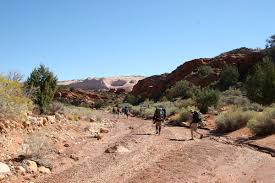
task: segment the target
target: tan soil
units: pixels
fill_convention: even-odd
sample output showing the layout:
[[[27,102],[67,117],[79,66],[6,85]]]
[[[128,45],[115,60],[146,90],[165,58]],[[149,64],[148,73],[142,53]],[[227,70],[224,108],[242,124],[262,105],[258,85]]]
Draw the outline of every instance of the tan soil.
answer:
[[[45,183],[63,183],[94,182],[113,182],[111,183],[129,182],[133,183],[150,182],[180,182],[220,182],[225,183],[244,182],[257,182],[270,183],[275,182],[275,160],[270,155],[255,151],[245,147],[239,147],[214,141],[207,137],[201,140],[197,139],[189,142],[190,134],[188,129],[181,127],[164,127],[160,136],[154,134],[154,127],[151,122],[135,118],[127,119],[120,119],[111,129],[110,133],[106,134],[101,142],[94,139],[86,138],[79,145],[72,146],[71,150],[80,157],[80,161],[75,164],[69,165],[57,159],[52,174],[47,177],[38,177],[35,179],[30,179],[34,182]],[[128,149],[131,152],[109,154],[104,152],[109,146],[120,145]],[[113,115],[102,113],[105,118],[116,119]],[[200,130],[206,135],[207,131]]]

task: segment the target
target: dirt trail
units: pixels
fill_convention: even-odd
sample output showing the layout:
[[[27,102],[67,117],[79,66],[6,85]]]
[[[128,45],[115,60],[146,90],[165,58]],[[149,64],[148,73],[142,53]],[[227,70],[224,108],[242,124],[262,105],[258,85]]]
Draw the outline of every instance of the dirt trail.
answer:
[[[182,182],[231,182],[257,182],[270,183],[275,182],[275,159],[268,155],[243,147],[239,147],[216,142],[209,138],[205,138],[201,140],[197,139],[193,141],[189,141],[190,135],[188,129],[179,127],[164,127],[161,136],[154,135],[154,128],[151,122],[135,118],[127,119],[120,119],[118,123],[112,128],[110,133],[105,136],[102,141],[88,141],[85,145],[78,149],[79,153],[83,159],[76,165],[64,170],[57,170],[50,176],[38,181],[40,183],[64,183],[97,182],[110,182],[114,183],[119,182],[129,182],[133,183],[148,182]],[[112,146],[118,144],[130,150],[130,152],[109,154],[104,152],[108,146]],[[111,114],[105,116],[112,118]],[[208,132],[204,131],[205,135]]]

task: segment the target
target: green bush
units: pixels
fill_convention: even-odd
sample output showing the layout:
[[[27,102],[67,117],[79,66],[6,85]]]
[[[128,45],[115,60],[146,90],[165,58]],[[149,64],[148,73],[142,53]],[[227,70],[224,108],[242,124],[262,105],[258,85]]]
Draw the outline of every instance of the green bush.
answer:
[[[238,89],[230,89],[221,93],[219,104],[221,107],[224,106],[230,105],[245,106],[249,105],[250,103],[249,99],[243,95],[243,93]]]
[[[52,115],[55,114],[59,112],[59,113],[63,113],[64,111],[64,105],[62,103],[58,102],[54,101],[56,102],[51,103],[48,108],[47,110],[47,114],[48,113]]]
[[[263,62],[256,64],[251,73],[247,76],[246,83],[245,88],[246,86],[247,95],[251,100],[261,104],[270,104],[274,102],[275,100],[275,94],[274,96],[275,90],[275,68],[274,64],[269,58],[265,58]]]
[[[45,113],[46,112],[49,105],[52,101],[57,88],[57,77],[47,68],[43,65],[40,65],[40,67],[33,70],[30,76],[27,80],[26,83],[26,87],[27,87],[29,91],[35,90],[33,99],[35,104],[37,104],[40,108],[41,113]]]
[[[124,102],[130,103],[132,105],[137,105],[141,103],[142,102],[142,98],[140,96],[136,96],[132,94],[127,94],[124,99]]]
[[[94,108],[99,109],[103,108],[103,107],[107,106],[107,105],[106,101],[99,99],[100,100],[96,100],[94,104]]]
[[[227,112],[219,115],[216,120],[215,123],[216,123],[217,131],[220,132],[225,133],[234,131],[243,127],[245,127],[249,120],[251,120],[256,114],[255,112],[247,111],[245,112],[241,110],[243,109],[238,108],[236,109],[230,110]]]
[[[184,80],[180,80],[182,81],[178,81],[176,84],[166,91],[166,95],[169,100],[172,100],[176,98],[180,98],[184,99],[189,98],[192,96],[192,91],[190,86],[188,82]]]
[[[219,93],[215,90],[207,88],[203,88],[201,89],[197,89],[195,93],[195,100],[197,104],[197,106],[202,113],[207,113],[210,106],[212,106],[216,107],[219,101]]]
[[[189,120],[191,114],[187,109],[183,108],[184,109],[181,109],[179,113],[174,116],[172,120],[176,122],[185,122]]]
[[[212,67],[207,65],[203,65],[202,67],[201,65],[198,69],[198,73],[199,77],[203,78],[208,76],[213,73],[214,73],[214,71]]]
[[[236,85],[239,79],[240,75],[237,67],[233,65],[226,65],[222,71],[220,75],[220,78],[218,82],[218,85],[221,90],[226,90],[231,86],[232,86]]]
[[[275,133],[275,109],[273,108],[269,108],[265,110],[265,111],[254,118],[249,120],[247,127],[256,135],[266,135],[270,134]]]
[[[182,99],[184,100],[180,99],[175,101],[174,104],[176,107],[182,109],[180,108],[185,108],[189,107],[194,106],[196,105],[196,101],[195,103],[194,99],[190,98],[188,99]]]
[[[26,113],[31,109],[32,105],[32,104],[31,100],[26,97],[25,96],[23,92],[23,88],[21,84],[17,81],[12,81],[7,79],[0,75],[0,117],[9,118],[19,120],[24,120],[26,117]]]

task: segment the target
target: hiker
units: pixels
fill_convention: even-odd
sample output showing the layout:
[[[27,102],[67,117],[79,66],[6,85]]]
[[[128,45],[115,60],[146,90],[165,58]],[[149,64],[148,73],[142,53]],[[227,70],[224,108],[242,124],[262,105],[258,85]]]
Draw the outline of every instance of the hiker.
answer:
[[[128,106],[125,106],[123,110],[123,113],[127,116],[127,120],[129,115],[129,110]]]
[[[118,107],[116,108],[116,112],[118,116],[118,118],[119,118],[121,111],[120,107]]]
[[[166,111],[165,109],[161,107],[157,107],[154,114],[153,119],[153,124],[156,124],[156,134],[160,135],[162,122],[164,122],[164,121],[166,118]]]
[[[189,140],[193,140],[194,139],[193,136],[194,138],[193,132],[194,132],[200,135],[200,139],[204,138],[203,137],[203,134],[198,132],[197,130],[199,123],[202,123],[202,119],[201,114],[197,111],[192,111],[191,109],[192,116],[192,120],[190,124],[191,135],[191,139]]]

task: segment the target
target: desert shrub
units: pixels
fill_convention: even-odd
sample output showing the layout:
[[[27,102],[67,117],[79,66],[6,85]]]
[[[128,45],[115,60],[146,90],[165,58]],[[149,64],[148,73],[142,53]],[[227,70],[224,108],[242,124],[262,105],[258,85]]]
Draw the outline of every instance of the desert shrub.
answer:
[[[252,111],[261,112],[265,109],[264,108],[261,104],[255,103],[251,103],[247,105],[242,107],[244,111]]]
[[[153,105],[155,109],[157,107],[162,107],[166,109],[166,112],[167,116],[170,116],[178,112],[179,112],[179,108],[176,107],[173,102],[167,101],[165,102],[158,102]]]
[[[33,90],[34,87],[36,89],[34,95],[33,99],[35,104],[37,104],[40,108],[41,113],[45,113],[49,105],[52,101],[57,88],[57,78],[54,74],[54,73],[49,70],[49,68],[47,68],[43,65],[40,65],[40,67],[33,70],[29,78],[27,79],[26,84],[26,88],[29,90]]]
[[[25,118],[28,111],[32,107],[32,103],[31,100],[26,97],[25,96],[23,92],[22,85],[17,81],[12,81],[7,79],[2,76],[0,76],[0,115],[6,118],[12,118],[17,120],[21,120]]]
[[[170,100],[172,100],[176,98],[180,98],[184,99],[189,98],[193,95],[192,94],[191,88],[188,82],[184,80],[180,80],[182,81],[178,81],[176,84],[166,91],[166,97]]]
[[[195,93],[195,100],[197,104],[197,106],[202,113],[207,113],[208,111],[208,107],[212,106],[216,107],[219,101],[219,93],[215,90],[207,88],[203,88],[201,89],[197,89]]]
[[[46,137],[42,135],[36,135],[38,134],[34,135],[33,135],[27,138],[22,145],[22,148],[24,156],[28,157],[37,158],[42,158],[49,153],[49,151],[51,148]]]
[[[142,110],[142,106],[133,106],[130,111],[132,115],[133,114],[135,116],[140,116],[142,112],[143,108]]]
[[[103,107],[107,106],[107,105],[106,101],[102,100],[96,100],[94,104],[94,108],[99,109],[103,108]]]
[[[218,132],[222,132],[224,133],[231,132],[246,126],[247,122],[255,116],[256,114],[255,112],[247,111],[244,112],[242,109],[238,108],[236,109],[232,109],[225,113],[220,114],[215,121],[217,129]]]
[[[73,105],[65,105],[64,108],[64,113],[66,117],[70,120],[74,121],[78,121],[82,118],[86,118],[87,116],[87,118],[92,117],[95,115],[93,111],[91,110],[93,109],[88,108],[72,106]]]
[[[191,114],[190,113],[187,109],[183,108],[184,109],[181,109],[179,113],[178,113],[174,116],[173,116],[172,120],[176,122],[185,122],[189,120]]]
[[[267,108],[269,109],[265,109],[263,113],[260,114],[254,118],[250,119],[247,125],[248,128],[256,135],[266,135],[270,134],[275,133],[275,108]]]
[[[152,119],[154,115],[155,111],[155,108],[153,107],[149,107],[151,108],[147,108],[145,109],[143,115],[142,113],[142,117],[146,118],[147,119]]]
[[[141,97],[140,96],[136,96],[132,94],[127,94],[124,99],[124,102],[130,103],[132,105],[137,105],[141,103],[143,101]]]
[[[273,62],[269,59],[267,57],[264,61],[255,65],[251,73],[247,76],[246,83],[245,88],[246,86],[247,96],[253,101],[263,104],[270,104],[275,101],[275,94],[274,96],[275,90],[275,66]]]
[[[239,72],[237,67],[233,65],[226,65],[222,71],[220,75],[220,79],[219,80],[218,85],[221,90],[225,90],[229,88],[229,87],[234,85],[237,84],[238,81],[240,76]]]
[[[207,65],[202,65],[204,66],[200,66],[198,69],[198,72],[197,72],[200,78],[201,77],[203,78],[208,76],[213,73],[214,73],[214,71],[212,67]]]
[[[24,76],[24,75],[20,73],[15,71],[16,72],[9,72],[6,76],[7,79],[11,81],[15,81],[20,82],[23,80]]]
[[[175,101],[174,104],[177,108],[181,109],[182,108],[186,108],[191,106],[195,106],[196,105],[196,101],[195,103],[194,99],[190,98],[188,99],[182,99],[184,100],[180,99]]]
[[[221,93],[221,95],[219,103],[220,106],[232,105],[245,106],[250,104],[250,102],[248,98],[244,96],[242,92],[238,89],[232,89],[232,88],[230,89],[225,91]]]
[[[47,113],[52,114],[52,115],[57,113],[60,112],[58,113],[63,113],[64,109],[64,105],[62,103],[58,102],[54,101],[56,102],[51,103],[48,108],[47,111]]]

